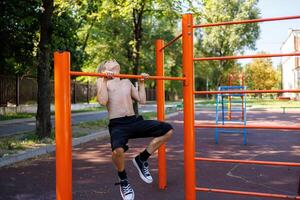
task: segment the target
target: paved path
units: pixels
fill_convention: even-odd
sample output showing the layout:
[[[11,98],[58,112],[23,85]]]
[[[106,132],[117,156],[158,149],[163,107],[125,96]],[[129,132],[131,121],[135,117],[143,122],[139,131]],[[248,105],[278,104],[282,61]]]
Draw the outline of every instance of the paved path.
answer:
[[[196,155],[205,157],[235,159],[266,160],[271,161],[300,162],[300,133],[296,131],[279,131],[251,130],[248,135],[248,145],[242,145],[242,137],[236,134],[230,135],[221,135],[219,145],[214,144],[214,129],[196,129]],[[300,167],[278,167],[266,166],[196,162],[197,186],[202,187],[212,187],[225,189],[284,194],[293,196],[297,194],[300,171]],[[116,173],[111,161],[111,153],[109,140],[97,140],[79,146],[73,149],[73,200],[120,200],[119,188],[113,185],[117,179]],[[184,200],[183,128],[181,123],[182,115],[173,117],[170,121],[175,129],[175,133],[167,145],[168,185],[167,189],[163,191],[157,188],[157,171],[156,154],[150,158],[150,165],[152,174],[155,180],[153,184],[147,184],[141,181],[130,160],[143,149],[149,140],[139,139],[130,141],[126,161],[126,170],[132,185],[136,193],[136,200]],[[28,161],[10,167],[0,168],[0,200],[55,200],[55,156],[51,155]],[[200,200],[272,200],[269,198],[263,198],[198,192],[196,198]],[[270,117],[258,113],[258,120],[275,119],[274,124],[286,123],[280,113],[271,113]],[[209,120],[210,117],[205,117],[207,112],[201,112],[196,115],[196,120]],[[299,125],[299,114],[289,118]],[[255,112],[252,117],[256,117]]]
[[[14,120],[0,121],[0,137],[4,137],[10,135],[12,135],[24,132],[31,131],[35,130],[36,124],[35,118],[31,118],[29,119],[18,119]],[[93,112],[77,113],[72,114],[72,124],[77,124],[81,122],[92,121],[101,119],[107,117],[107,112],[105,111],[101,111],[97,112]],[[142,106],[141,107],[141,112],[146,112],[155,111],[156,109],[156,105],[144,105]],[[54,128],[54,119],[52,116],[51,123],[52,121],[52,125]]]
[[[20,120],[21,119],[16,120],[12,120],[11,122],[4,123],[0,123],[0,137],[17,134],[20,133],[34,130],[36,126],[36,122],[34,117],[30,119]],[[100,112],[94,112],[80,113],[72,114],[72,124],[77,124],[81,122],[91,121],[99,119],[101,119],[107,116],[107,112],[106,111],[102,111]],[[54,119],[52,116],[51,123],[52,121],[52,125],[54,128]]]

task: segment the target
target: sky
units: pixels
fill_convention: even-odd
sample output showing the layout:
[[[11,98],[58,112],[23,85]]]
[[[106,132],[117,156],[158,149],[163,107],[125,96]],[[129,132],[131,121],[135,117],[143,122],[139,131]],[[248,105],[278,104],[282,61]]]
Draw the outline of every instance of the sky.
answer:
[[[259,23],[261,31],[260,36],[256,43],[257,50],[253,51],[246,51],[245,55],[251,54],[249,55],[255,54],[258,52],[263,51],[269,53],[281,53],[280,48],[285,40],[287,39],[288,35],[288,29],[300,29],[300,19],[296,19],[294,20],[289,20],[269,22],[265,22]],[[289,16],[300,15],[300,0],[260,0],[258,6],[261,12],[261,18],[281,17],[285,16]],[[274,68],[279,64],[280,64],[281,58],[272,58]],[[243,60],[239,60],[240,63],[245,64],[251,62],[251,59],[245,59]]]

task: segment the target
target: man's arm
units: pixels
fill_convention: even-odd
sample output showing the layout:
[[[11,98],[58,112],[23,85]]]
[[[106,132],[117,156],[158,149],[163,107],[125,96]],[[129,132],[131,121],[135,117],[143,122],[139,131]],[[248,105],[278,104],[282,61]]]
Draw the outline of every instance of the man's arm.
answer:
[[[104,71],[104,74],[106,74],[106,77],[102,78],[98,78],[97,83],[97,99],[100,104],[106,106],[108,102],[108,97],[107,80],[109,79],[113,79],[113,77],[114,73],[110,71]]]
[[[140,103],[140,104],[144,104],[146,103],[146,99],[145,84],[144,80],[150,75],[143,73],[142,76],[144,76],[144,79],[140,79],[139,81],[138,92],[137,90],[131,83],[131,91],[133,99],[134,99]]]
[[[97,81],[97,100],[101,105],[106,106],[108,101],[108,97],[107,84],[107,79],[105,78],[98,78]]]
[[[146,95],[145,88],[145,84],[144,80],[140,80],[139,83],[139,89],[138,93],[139,91],[140,102],[141,104],[145,104],[146,102]]]

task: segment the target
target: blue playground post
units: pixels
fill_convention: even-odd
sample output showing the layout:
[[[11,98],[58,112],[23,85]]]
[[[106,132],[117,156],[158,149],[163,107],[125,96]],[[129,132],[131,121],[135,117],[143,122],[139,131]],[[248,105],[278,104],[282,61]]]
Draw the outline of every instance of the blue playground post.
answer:
[[[246,110],[247,112],[246,105],[246,95],[244,94],[229,94],[224,93],[222,94],[217,94],[216,99],[216,125],[222,124],[223,125],[230,123],[230,124],[234,124],[236,123],[246,125],[247,119]],[[229,129],[220,128],[216,128],[215,131],[215,141],[217,145],[219,142],[219,133],[234,133],[243,134],[243,142],[245,146],[247,143],[247,132],[246,128],[243,128],[243,130]],[[241,90],[245,90],[247,86],[220,86],[219,88],[218,86],[218,91]],[[221,113],[221,121],[219,120],[219,116]],[[230,113],[230,117],[226,117],[224,116],[229,116],[228,113]],[[219,107],[221,103],[221,112],[220,109]]]

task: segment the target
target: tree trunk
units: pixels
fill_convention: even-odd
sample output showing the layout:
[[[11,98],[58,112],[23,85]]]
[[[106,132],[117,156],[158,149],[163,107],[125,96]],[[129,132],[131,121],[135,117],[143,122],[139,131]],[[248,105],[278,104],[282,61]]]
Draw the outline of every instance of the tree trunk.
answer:
[[[96,22],[97,18],[97,16],[95,16],[92,20],[92,21],[89,28],[88,27],[87,33],[82,46],[81,51],[84,52],[86,48],[87,44],[90,34],[91,31],[93,27],[95,22]]]
[[[38,92],[37,101],[38,105],[36,119],[36,134],[41,138],[45,137],[50,136],[51,130],[51,123],[50,116],[51,118],[50,105],[50,62],[51,50],[50,46],[51,34],[51,20],[53,12],[53,0],[42,0],[43,11],[41,15],[40,22],[40,41],[38,47],[38,67],[37,72]]]
[[[140,60],[140,52],[142,41],[142,19],[144,11],[144,7],[145,5],[143,2],[140,9],[133,9],[133,14],[134,36],[134,40],[133,59],[133,63],[134,67],[133,70],[133,74],[139,74]],[[138,107],[138,103],[134,101],[133,106],[136,116],[137,115],[139,114]],[[132,80],[133,84],[135,84],[136,80]]]

